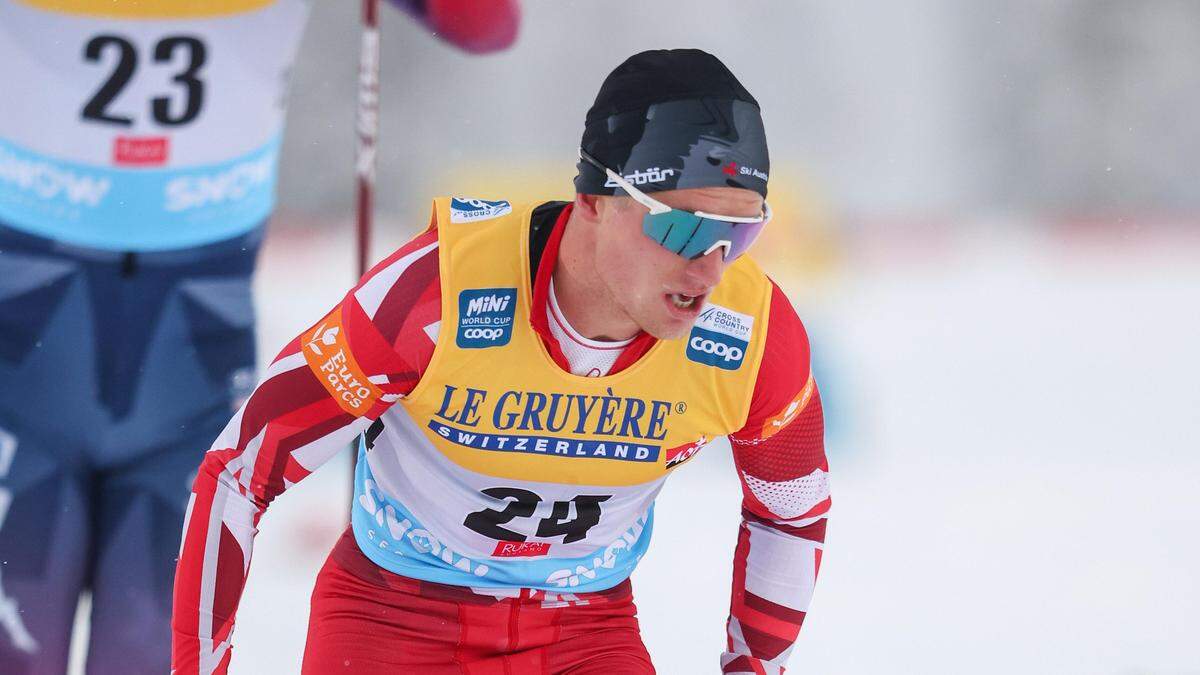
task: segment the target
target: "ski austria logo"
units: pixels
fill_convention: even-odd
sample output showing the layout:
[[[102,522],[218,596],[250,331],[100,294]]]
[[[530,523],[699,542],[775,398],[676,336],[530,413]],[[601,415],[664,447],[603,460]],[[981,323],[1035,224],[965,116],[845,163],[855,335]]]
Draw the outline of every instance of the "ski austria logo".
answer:
[[[728,370],[737,370],[742,365],[752,331],[754,318],[717,305],[709,305],[700,313],[687,341],[686,356],[691,361]]]
[[[452,223],[465,223],[489,219],[505,215],[512,211],[511,203],[502,199],[497,201],[452,197],[450,207],[450,217]]]
[[[489,289],[470,289],[462,291],[459,296],[459,325],[456,340],[457,347],[465,349],[477,349],[507,345],[511,338],[515,312],[516,288],[491,288]]]

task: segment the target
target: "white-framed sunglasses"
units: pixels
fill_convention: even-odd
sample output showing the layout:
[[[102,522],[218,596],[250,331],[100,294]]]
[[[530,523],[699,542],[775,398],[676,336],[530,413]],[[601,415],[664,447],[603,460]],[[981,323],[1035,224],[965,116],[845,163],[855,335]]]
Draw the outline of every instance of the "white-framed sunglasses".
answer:
[[[674,208],[654,199],[637,188],[623,177],[604,165],[580,147],[579,155],[582,160],[605,172],[606,176],[629,196],[650,211],[643,218],[643,232],[665,248],[688,259],[699,258],[721,248],[724,260],[732,260],[742,255],[757,238],[772,216],[770,206],[764,201],[762,214],[757,217],[726,216],[697,211],[693,212]]]

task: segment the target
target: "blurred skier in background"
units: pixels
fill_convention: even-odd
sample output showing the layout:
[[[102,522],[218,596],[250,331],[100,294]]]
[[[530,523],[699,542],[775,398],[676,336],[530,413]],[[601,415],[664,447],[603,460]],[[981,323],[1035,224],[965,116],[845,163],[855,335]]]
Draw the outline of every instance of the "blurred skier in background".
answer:
[[[307,0],[156,0],[0,0],[0,240],[0,422],[0,671],[6,675],[64,674],[78,600],[84,590],[92,591],[88,673],[164,673],[169,670],[171,588],[188,491],[204,450],[253,387],[255,355],[250,281],[265,223],[272,212],[288,79],[309,9]],[[440,37],[469,52],[483,53],[507,47],[515,38],[519,15],[516,0],[482,3],[430,0],[397,3]]]

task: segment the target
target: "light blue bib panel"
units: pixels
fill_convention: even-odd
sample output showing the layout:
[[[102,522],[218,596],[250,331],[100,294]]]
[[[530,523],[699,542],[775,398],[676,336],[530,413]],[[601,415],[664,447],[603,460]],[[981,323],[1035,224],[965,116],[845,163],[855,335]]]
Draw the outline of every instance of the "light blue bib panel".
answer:
[[[305,0],[0,0],[0,90],[6,100],[0,107],[0,224],[68,244],[111,250],[154,251],[203,245],[240,235],[264,221],[273,208],[287,78],[309,8]]]

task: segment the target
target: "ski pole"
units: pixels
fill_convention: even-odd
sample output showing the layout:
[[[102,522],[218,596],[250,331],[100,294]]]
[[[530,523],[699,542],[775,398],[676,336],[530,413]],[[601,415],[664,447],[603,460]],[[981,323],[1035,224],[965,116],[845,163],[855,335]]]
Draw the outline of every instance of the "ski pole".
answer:
[[[369,263],[370,234],[373,217],[373,202],[376,167],[376,141],[378,134],[380,43],[378,23],[379,0],[363,0],[362,9],[363,28],[362,33],[357,104],[357,142],[356,157],[357,197],[356,201],[358,278],[365,274]]]
[[[371,228],[373,217],[373,201],[376,170],[376,143],[378,132],[380,41],[378,21],[379,0],[362,0],[362,30],[356,114],[356,129],[357,139],[355,165],[357,186],[356,197],[356,221],[357,279],[361,279],[368,269]],[[354,495],[354,480],[359,438],[351,443],[351,470],[350,479],[351,495]]]

